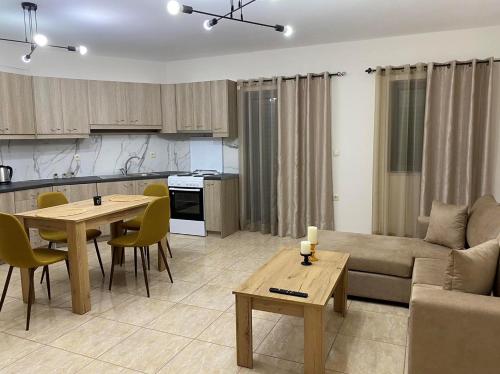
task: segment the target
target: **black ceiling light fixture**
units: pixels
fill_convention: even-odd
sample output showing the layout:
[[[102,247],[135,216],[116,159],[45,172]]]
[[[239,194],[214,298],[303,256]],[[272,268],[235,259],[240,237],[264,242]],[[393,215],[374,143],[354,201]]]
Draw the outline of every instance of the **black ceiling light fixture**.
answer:
[[[293,33],[293,28],[289,25],[284,26],[279,24],[273,25],[252,21],[244,19],[243,12],[243,8],[255,2],[257,0],[250,0],[245,3],[241,0],[238,0],[238,4],[235,8],[234,0],[230,0],[230,11],[224,15],[216,14],[209,12],[197,10],[190,6],[181,4],[176,0],[170,0],[167,4],[167,11],[172,15],[177,15],[181,13],[190,14],[195,13],[213,17],[204,21],[203,26],[207,31],[212,29],[216,25],[223,19],[255,25],[274,29],[275,31],[280,32],[286,37],[290,37]],[[239,17],[235,17],[235,13],[239,11]]]
[[[87,47],[81,45],[77,47],[73,46],[61,46],[48,44],[48,39],[45,35],[38,32],[37,17],[37,11],[38,7],[37,4],[29,2],[22,2],[21,6],[23,10],[24,20],[25,39],[21,40],[4,38],[0,38],[1,41],[4,41],[18,43],[29,44],[30,48],[29,52],[21,57],[23,62],[28,63],[31,61],[31,57],[37,47],[45,47],[45,46],[62,49],[72,52],[78,52],[82,55],[85,55],[88,51]]]

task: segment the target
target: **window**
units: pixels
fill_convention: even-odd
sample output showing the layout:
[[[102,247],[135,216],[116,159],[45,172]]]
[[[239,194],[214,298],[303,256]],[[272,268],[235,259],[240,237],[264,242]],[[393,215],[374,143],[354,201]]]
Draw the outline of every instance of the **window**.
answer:
[[[410,80],[396,80],[390,83],[389,132],[390,130],[389,143],[389,171],[393,173],[403,172],[407,173],[420,172],[422,167],[422,159],[423,137],[425,107],[426,87],[426,79],[412,79]]]

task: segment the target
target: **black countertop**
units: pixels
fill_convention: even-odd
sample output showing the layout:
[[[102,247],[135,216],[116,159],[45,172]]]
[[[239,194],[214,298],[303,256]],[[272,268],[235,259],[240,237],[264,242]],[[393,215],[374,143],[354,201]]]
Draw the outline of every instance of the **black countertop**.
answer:
[[[0,184],[0,193],[13,192],[23,190],[57,186],[65,185],[80,184],[97,183],[132,180],[157,179],[167,178],[168,176],[180,173],[179,171],[162,171],[164,172],[144,173],[140,173],[128,175],[115,175],[93,176],[75,177],[69,178],[47,179],[12,182],[8,184]],[[203,179],[212,180],[221,180],[237,178],[239,174],[222,173],[222,174],[210,176],[207,176]]]

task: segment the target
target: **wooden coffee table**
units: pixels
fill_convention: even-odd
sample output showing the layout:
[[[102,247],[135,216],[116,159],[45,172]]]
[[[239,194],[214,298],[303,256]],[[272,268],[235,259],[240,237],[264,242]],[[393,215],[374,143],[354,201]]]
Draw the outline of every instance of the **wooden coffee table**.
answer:
[[[302,258],[299,253],[299,249],[283,249],[274,256],[235,291],[236,307],[237,363],[242,367],[253,368],[252,325],[252,309],[300,317],[304,317],[304,355],[305,373],[325,373],[325,339],[326,307],[330,298],[334,295],[334,310],[345,316],[347,304],[347,285],[348,279],[347,262],[350,254],[330,251],[315,251],[319,260],[309,267],[301,265]],[[270,287],[280,288],[308,293],[308,298],[303,298],[269,292]]]

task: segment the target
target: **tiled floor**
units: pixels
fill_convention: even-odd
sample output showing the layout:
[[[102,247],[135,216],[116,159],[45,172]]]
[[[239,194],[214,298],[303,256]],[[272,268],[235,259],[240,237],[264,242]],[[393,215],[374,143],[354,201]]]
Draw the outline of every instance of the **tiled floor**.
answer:
[[[160,273],[152,267],[150,274],[151,299],[147,298],[141,270],[134,278],[132,255],[129,250],[125,268],[116,267],[112,292],[108,291],[108,278],[103,282],[93,247],[89,246],[92,311],[82,317],[71,313],[69,284],[64,264],[51,267],[52,302],[47,301],[45,285],[36,284],[37,297],[32,313],[31,328],[29,332],[24,331],[26,305],[21,302],[19,271],[14,271],[10,290],[3,309],[0,313],[0,373],[60,372],[69,373],[130,373],[134,372],[155,373],[303,373],[303,319],[255,311],[253,315],[254,352],[254,370],[237,367],[235,356],[235,327],[234,298],[231,291],[282,246],[297,246],[298,240],[286,239],[246,232],[239,232],[224,239],[213,236],[202,238],[175,236],[170,237],[174,258],[169,260],[175,283],[170,285],[166,272]],[[328,357],[326,363],[327,373],[403,374],[404,368],[408,310],[400,307],[350,300],[347,318],[334,313],[331,302],[326,332]],[[104,243],[100,243],[105,269],[109,275],[110,251]],[[8,268],[3,264],[0,268],[0,285],[2,288]],[[156,263],[156,248],[151,253]],[[41,274],[40,270],[35,273],[37,280]]]

